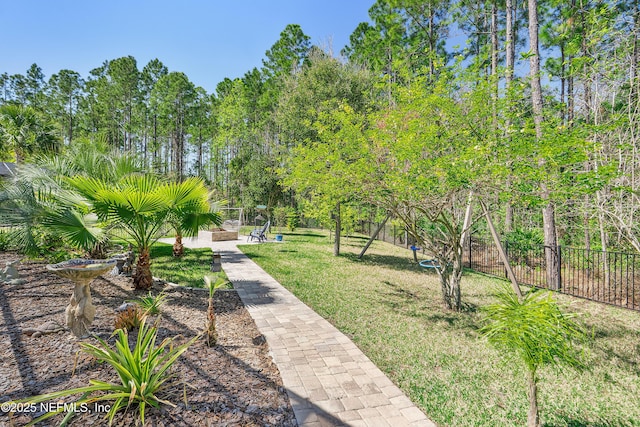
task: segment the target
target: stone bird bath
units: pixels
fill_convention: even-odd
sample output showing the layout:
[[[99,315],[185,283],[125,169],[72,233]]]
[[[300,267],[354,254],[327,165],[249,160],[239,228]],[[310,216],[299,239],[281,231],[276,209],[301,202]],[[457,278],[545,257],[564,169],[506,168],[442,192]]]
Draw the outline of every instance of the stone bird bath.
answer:
[[[73,259],[56,264],[48,264],[46,268],[59,276],[71,280],[75,286],[70,302],[65,311],[66,324],[75,336],[79,338],[85,337],[89,335],[89,328],[95,317],[96,310],[92,303],[89,283],[98,276],[114,268],[116,264],[116,260]]]

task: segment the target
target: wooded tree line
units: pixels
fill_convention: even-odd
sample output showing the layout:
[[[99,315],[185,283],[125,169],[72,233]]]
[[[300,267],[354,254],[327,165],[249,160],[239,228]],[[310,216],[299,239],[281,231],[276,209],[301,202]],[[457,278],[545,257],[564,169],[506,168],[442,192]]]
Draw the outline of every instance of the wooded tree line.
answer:
[[[132,56],[108,60],[84,77],[72,70],[62,70],[47,78],[35,63],[25,74],[0,76],[3,159],[21,162],[43,149],[63,149],[76,141],[102,139],[117,150],[139,152],[147,168],[179,178],[189,175],[201,176],[233,205],[244,207],[290,205],[336,230],[349,229],[359,218],[383,217],[391,210],[416,232],[449,249],[460,235],[469,193],[489,204],[500,230],[505,234],[534,230],[533,239],[548,245],[559,243],[605,250],[611,247],[640,250],[640,232],[637,215],[640,158],[638,154],[640,13],[637,1],[547,0],[377,0],[369,11],[370,21],[357,26],[340,55],[312,43],[299,25],[288,25],[265,55],[262,67],[251,69],[242,78],[222,80],[212,94],[194,85],[184,73],[169,70],[158,58],[141,67]]]

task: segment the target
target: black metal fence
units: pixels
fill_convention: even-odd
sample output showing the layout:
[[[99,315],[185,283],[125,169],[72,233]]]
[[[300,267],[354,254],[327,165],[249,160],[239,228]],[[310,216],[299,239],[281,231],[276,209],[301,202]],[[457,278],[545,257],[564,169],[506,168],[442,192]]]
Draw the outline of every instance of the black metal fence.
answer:
[[[640,254],[617,252],[607,252],[562,246],[552,247],[541,245],[527,245],[510,242],[501,242],[504,248],[518,283],[557,291],[566,294],[624,308],[640,311]],[[464,246],[463,265],[470,269],[500,278],[507,278],[507,274],[493,240],[472,236]],[[403,228],[387,223],[376,238],[392,244],[409,248],[413,241]],[[363,221],[357,227],[359,232],[370,235],[375,231],[379,223]],[[547,259],[557,260],[553,274],[553,282],[549,283],[546,267]]]
[[[606,252],[561,246],[556,247],[542,246],[525,246],[506,242],[502,243],[518,283],[543,288],[552,289],[565,294],[635,310],[640,310],[640,254],[613,252]],[[465,245],[463,259],[464,266],[483,273],[503,278],[508,276],[493,241],[473,237]],[[558,259],[553,274],[555,283],[548,283],[546,267],[549,250]]]
[[[411,237],[404,228],[387,222],[380,231],[376,239],[399,246],[409,248],[414,243]],[[370,236],[373,234],[379,225],[379,223],[368,221],[360,221],[356,227],[356,231]]]

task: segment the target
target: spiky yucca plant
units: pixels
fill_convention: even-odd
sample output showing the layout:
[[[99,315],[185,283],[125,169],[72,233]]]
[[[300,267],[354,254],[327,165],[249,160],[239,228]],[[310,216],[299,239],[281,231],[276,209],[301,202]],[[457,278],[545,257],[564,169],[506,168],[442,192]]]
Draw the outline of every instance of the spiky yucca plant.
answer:
[[[137,404],[138,413],[142,425],[144,425],[145,411],[148,406],[157,407],[163,404],[175,405],[160,398],[157,394],[166,387],[166,383],[172,376],[169,370],[175,362],[199,336],[193,338],[181,346],[173,347],[173,339],[167,338],[156,347],[157,326],[148,326],[144,319],[140,326],[135,346],[132,350],[129,345],[128,334],[121,328],[114,332],[117,338],[113,349],[110,345],[99,337],[97,345],[84,342],[80,344],[85,352],[110,365],[116,370],[121,384],[113,384],[91,378],[89,386],[49,393],[16,401],[11,403],[35,404],[42,402],[52,401],[76,394],[82,394],[81,398],[75,402],[76,406],[102,401],[113,402],[105,417],[111,426],[116,413]],[[28,425],[33,425],[65,411],[62,406],[59,410],[49,412],[31,421]]]

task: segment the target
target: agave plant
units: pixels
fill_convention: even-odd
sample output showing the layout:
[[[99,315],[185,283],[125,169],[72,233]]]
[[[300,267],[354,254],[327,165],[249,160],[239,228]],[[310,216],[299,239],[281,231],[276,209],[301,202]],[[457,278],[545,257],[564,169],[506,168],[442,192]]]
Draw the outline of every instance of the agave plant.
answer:
[[[146,316],[147,316],[147,312],[137,304],[132,304],[125,309],[117,313],[114,322],[114,326],[116,330],[121,329],[127,331],[132,331],[135,329],[139,328]]]
[[[142,426],[147,407],[158,407],[162,404],[174,405],[157,395],[166,387],[166,383],[172,376],[169,370],[176,361],[199,336],[193,338],[181,346],[172,347],[172,339],[167,338],[156,347],[157,331],[156,326],[148,326],[143,318],[134,349],[130,348],[127,333],[119,328],[115,333],[116,337],[115,347],[111,348],[108,343],[98,337],[98,345],[82,342],[80,344],[85,352],[110,365],[115,369],[120,380],[120,384],[113,384],[98,380],[89,380],[92,385],[49,393],[16,401],[11,403],[35,404],[59,399],[81,393],[81,398],[75,402],[76,406],[102,401],[112,401],[111,407],[105,417],[111,426],[117,411],[136,405]],[[64,408],[49,412],[31,421],[28,425],[33,425],[61,413]]]

